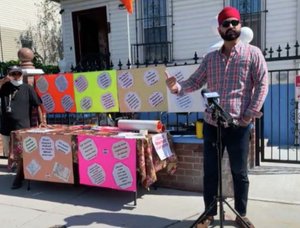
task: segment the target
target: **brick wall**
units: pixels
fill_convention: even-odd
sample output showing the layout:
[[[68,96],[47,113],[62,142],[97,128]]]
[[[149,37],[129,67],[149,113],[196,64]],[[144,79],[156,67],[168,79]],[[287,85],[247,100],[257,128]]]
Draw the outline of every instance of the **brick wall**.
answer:
[[[176,154],[178,158],[178,163],[177,170],[174,175],[168,175],[165,171],[161,171],[157,173],[158,177],[157,186],[167,187],[172,188],[183,190],[194,191],[199,192],[203,192],[203,144],[174,143],[174,147]],[[229,164],[229,160],[226,150],[224,156],[222,160],[222,170],[223,196],[233,196],[232,179]],[[251,142],[249,146],[249,156],[248,160],[249,168],[251,168],[254,166],[255,156],[255,150],[254,133],[252,133]]]

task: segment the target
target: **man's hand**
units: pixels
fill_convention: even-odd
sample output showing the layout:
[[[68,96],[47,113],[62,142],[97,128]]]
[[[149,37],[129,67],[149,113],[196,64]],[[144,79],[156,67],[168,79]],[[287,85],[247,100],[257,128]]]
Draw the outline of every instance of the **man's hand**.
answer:
[[[177,94],[178,92],[178,87],[176,78],[173,76],[169,77],[166,79],[166,84],[172,94]]]
[[[11,81],[12,80],[11,77],[7,75],[8,76],[6,76],[2,79],[0,81],[0,86],[1,86],[7,82]]]
[[[252,118],[247,116],[243,116],[243,117],[239,122],[239,126],[245,127],[249,125],[251,123],[252,119]]]
[[[39,124],[39,128],[47,128],[48,127],[46,122],[42,122]]]

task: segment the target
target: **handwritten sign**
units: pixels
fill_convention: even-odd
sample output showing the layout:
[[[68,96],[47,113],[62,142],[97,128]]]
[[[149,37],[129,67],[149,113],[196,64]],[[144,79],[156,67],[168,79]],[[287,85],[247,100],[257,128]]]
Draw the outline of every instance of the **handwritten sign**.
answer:
[[[53,140],[49,137],[47,136],[42,136],[39,142],[39,148],[40,156],[45,160],[52,160],[54,157],[54,144]]]
[[[156,134],[152,136],[152,141],[155,149],[160,159],[163,160],[173,155],[172,151],[171,151],[169,143],[167,138],[167,134],[166,133],[162,133],[160,134]]]
[[[113,168],[113,175],[116,185],[122,189],[126,189],[131,187],[133,183],[133,180],[130,169],[125,165],[124,164],[119,162],[120,163],[116,163]]]
[[[186,94],[182,96],[178,96],[175,94],[171,94],[169,90],[167,90],[168,94],[167,96],[168,98],[168,112],[202,112],[205,110],[205,106],[203,98],[201,94],[201,90],[198,90],[191,93]],[[178,80],[176,81],[180,82],[189,78],[191,74],[195,72],[198,66],[196,65],[189,65],[187,66],[179,66],[169,67],[166,69],[169,74],[169,75],[173,76]]]
[[[120,112],[145,112],[152,111],[150,112],[161,111],[167,111],[167,88],[165,82],[165,66],[160,66],[156,67],[152,67],[123,70],[117,71],[118,75],[118,90],[119,96]]]
[[[118,112],[119,110],[118,95],[116,75],[116,70],[110,70],[106,71],[84,72],[74,74],[75,96],[75,101],[77,109],[77,112]]]
[[[115,138],[95,136],[77,135],[79,152],[78,155],[80,183],[83,184],[129,191],[136,191],[136,140],[134,139]]]
[[[76,110],[74,98],[74,94],[73,73],[64,73],[66,74],[58,73],[60,74],[55,74],[39,75],[35,76],[36,86],[36,90],[38,94],[41,98],[43,103],[44,110],[49,113],[75,112]]]
[[[83,141],[80,142],[79,146],[80,152],[84,159],[87,160],[91,160],[95,158],[97,156],[98,150],[94,141],[94,140],[88,138]]]
[[[43,132],[29,133],[25,131],[20,133],[24,150],[23,157],[24,167],[24,171],[25,179],[47,181],[51,182],[66,183],[74,183],[73,169],[73,165],[72,142],[71,135],[61,135],[57,133]],[[36,129],[31,129],[32,132]]]

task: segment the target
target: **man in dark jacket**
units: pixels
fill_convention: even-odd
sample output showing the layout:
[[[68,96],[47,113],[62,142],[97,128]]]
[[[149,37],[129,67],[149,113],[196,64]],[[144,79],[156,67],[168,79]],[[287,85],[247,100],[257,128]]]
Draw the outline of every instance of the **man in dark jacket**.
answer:
[[[1,124],[1,129],[0,133],[2,134],[3,144],[6,144],[6,147],[9,148],[10,140],[10,135],[11,131],[32,127],[30,122],[32,110],[33,107],[38,107],[39,119],[41,126],[46,124],[44,116],[42,113],[41,104],[42,104],[41,100],[38,96],[33,87],[28,84],[23,83],[23,76],[22,69],[17,66],[12,66],[9,70],[8,75],[2,79],[0,79],[0,86],[1,108],[2,113]],[[22,182],[24,178],[23,169],[23,160],[18,161],[17,168],[17,173],[12,186],[12,189],[17,189],[22,186]],[[9,153],[13,153],[13,151],[9,151]]]

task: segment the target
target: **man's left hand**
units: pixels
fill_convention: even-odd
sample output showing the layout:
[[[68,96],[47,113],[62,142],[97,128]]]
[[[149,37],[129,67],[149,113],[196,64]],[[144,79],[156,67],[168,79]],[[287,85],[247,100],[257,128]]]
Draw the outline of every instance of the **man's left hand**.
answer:
[[[46,122],[42,122],[39,124],[39,128],[47,128],[47,123]]]
[[[247,116],[243,116],[243,117],[239,122],[239,126],[245,127],[249,125],[252,121],[252,118]]]

